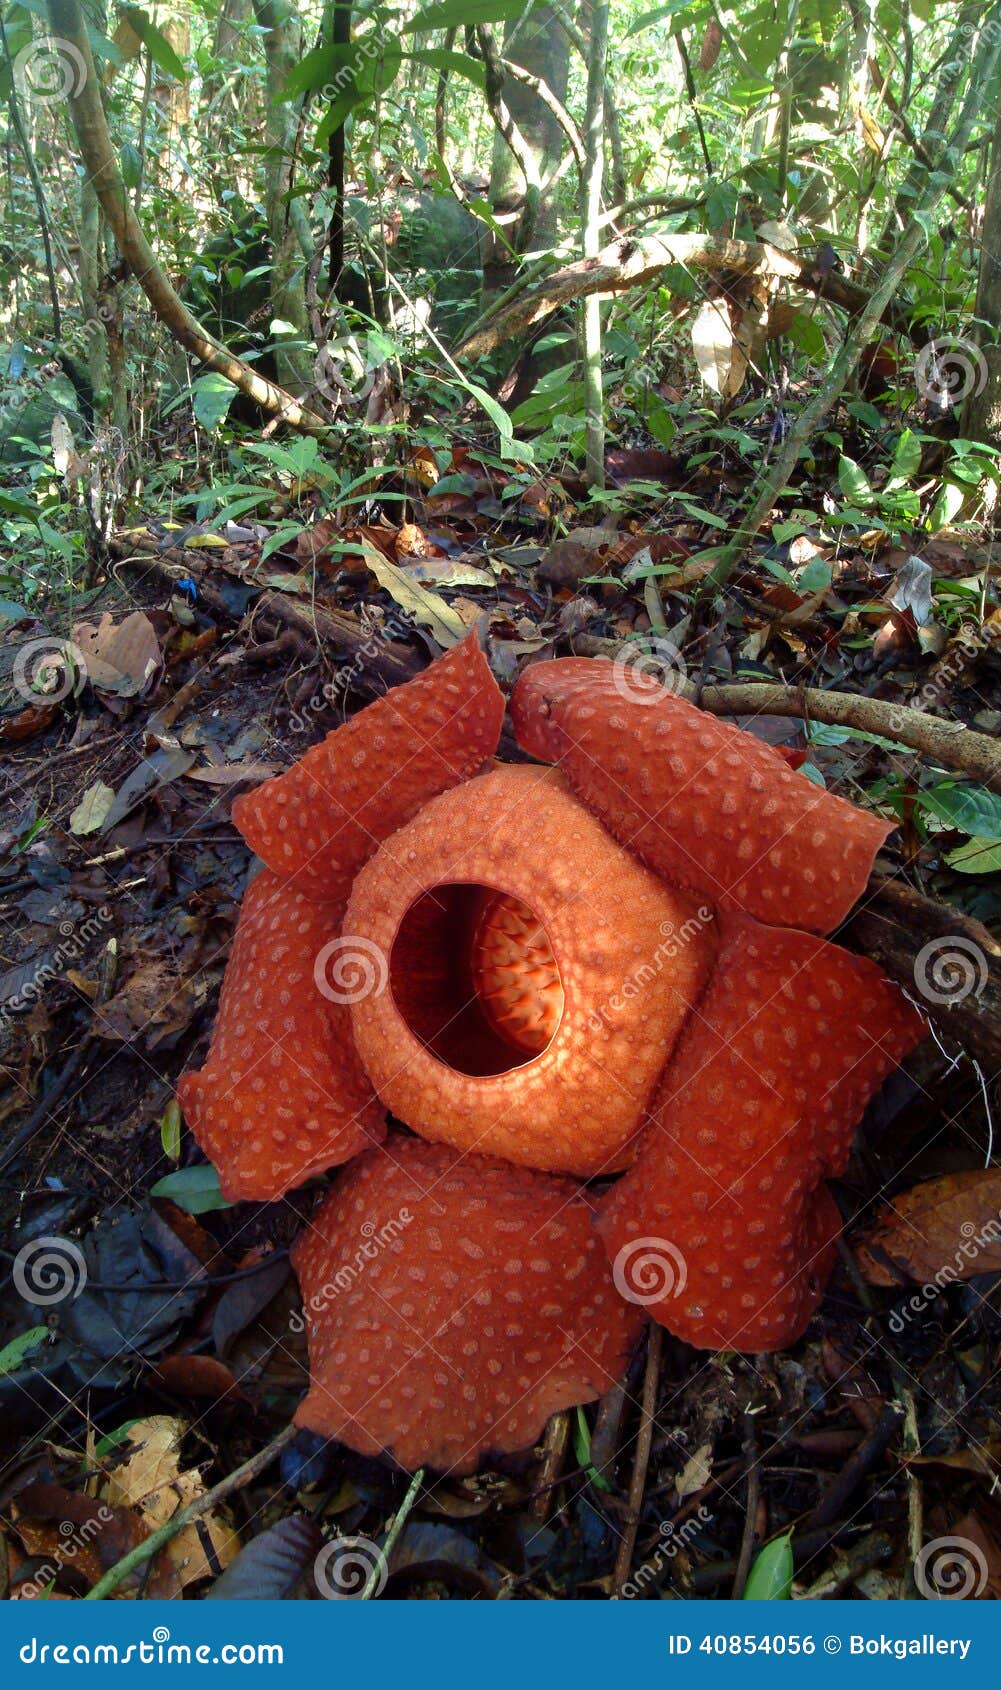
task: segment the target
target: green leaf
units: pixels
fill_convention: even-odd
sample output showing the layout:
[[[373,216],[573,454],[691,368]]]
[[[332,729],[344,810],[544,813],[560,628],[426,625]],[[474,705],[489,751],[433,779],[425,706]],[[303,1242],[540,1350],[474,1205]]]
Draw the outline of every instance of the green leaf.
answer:
[[[962,488],[954,482],[946,482],[943,486],[929,514],[928,523],[930,533],[936,533],[953,522],[962,508],[966,496]]]
[[[951,827],[968,834],[988,839],[1001,839],[1001,795],[982,787],[959,785],[952,781],[945,781],[919,792],[919,802]]]
[[[574,1452],[578,1467],[585,1470],[590,1481],[596,1488],[607,1491],[611,1491],[611,1485],[594,1466],[591,1459],[591,1435],[587,1420],[582,1408],[578,1406],[576,1410],[576,1424],[574,1432]]]
[[[838,480],[842,491],[854,504],[863,506],[873,501],[873,491],[871,485],[863,470],[856,461],[846,455],[842,455],[839,462],[838,473]]]
[[[827,357],[827,346],[821,326],[817,319],[803,311],[798,311],[791,320],[787,332],[792,344],[813,362],[825,362]]]
[[[787,1600],[791,1598],[791,1590],[794,1571],[790,1532],[765,1545],[752,1564],[743,1595],[743,1600]]]
[[[1001,872],[1001,844],[994,840],[974,837],[961,846],[946,855],[946,862],[959,873],[987,875]]]
[[[141,179],[142,169],[141,155],[133,143],[127,141],[123,144],[120,157],[120,167],[123,180],[127,188],[134,189]]]
[[[894,452],[892,468],[893,476],[908,481],[920,468],[922,453],[921,441],[910,429],[905,428],[898,441]]]
[[[169,1159],[175,1162],[179,1161],[181,1146],[182,1116],[177,1099],[173,1098],[168,1104],[161,1119],[160,1126],[161,1143],[165,1154]]]
[[[49,1338],[49,1327],[42,1325],[28,1330],[8,1342],[0,1351],[0,1377],[15,1371],[20,1367],[26,1356]]]
[[[437,0],[432,4],[425,7],[403,26],[403,33],[409,33],[458,26],[488,24],[521,17],[529,8],[529,0]]]
[[[214,433],[226,418],[233,400],[238,390],[234,384],[218,372],[209,371],[196,379],[193,385],[193,408],[196,421],[209,433]]]
[[[222,1197],[217,1169],[211,1164],[199,1164],[192,1167],[177,1170],[165,1176],[152,1186],[150,1196],[168,1198],[186,1212],[195,1215],[235,1206]]]
[[[404,56],[418,63],[424,64],[439,71],[451,71],[466,78],[481,90],[485,88],[485,71],[481,62],[464,53],[431,47],[417,50]]]
[[[183,83],[187,78],[187,70],[174,49],[144,11],[137,7],[126,7],[123,14],[136,34],[147,48],[155,64],[167,75]]]
[[[830,566],[822,559],[818,557],[809,561],[802,569],[796,581],[796,586],[799,591],[806,593],[815,593],[826,589],[831,583],[831,573]]]

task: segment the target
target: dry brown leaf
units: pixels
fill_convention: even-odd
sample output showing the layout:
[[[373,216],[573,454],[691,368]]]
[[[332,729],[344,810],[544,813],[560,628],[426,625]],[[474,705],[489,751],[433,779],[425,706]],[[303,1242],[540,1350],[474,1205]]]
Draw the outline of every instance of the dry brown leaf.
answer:
[[[205,1486],[199,1469],[180,1470],[181,1441],[187,1428],[182,1420],[168,1416],[156,1416],[135,1422],[128,1430],[126,1447],[131,1451],[126,1460],[111,1473],[104,1488],[104,1499],[113,1505],[137,1509],[140,1517],[151,1533],[182,1508],[204,1494]],[[230,1524],[220,1514],[210,1512],[183,1529],[167,1544],[181,1586],[215,1576],[239,1551],[240,1541]]]
[[[162,661],[158,639],[152,624],[143,612],[135,611],[116,624],[110,612],[106,612],[98,625],[83,622],[73,626],[72,639],[82,656],[88,679],[98,692],[130,698],[147,690],[160,672]]]
[[[978,1274],[1001,1271],[1001,1169],[967,1171],[924,1182],[895,1198],[855,1246],[859,1267],[870,1284],[887,1287],[897,1286],[903,1281],[943,1285]]]

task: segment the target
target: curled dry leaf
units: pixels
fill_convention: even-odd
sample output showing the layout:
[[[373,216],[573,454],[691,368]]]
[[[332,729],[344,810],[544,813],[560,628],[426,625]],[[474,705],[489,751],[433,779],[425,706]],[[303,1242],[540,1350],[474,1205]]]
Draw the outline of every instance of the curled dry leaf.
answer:
[[[968,1171],[925,1182],[894,1198],[856,1245],[856,1259],[866,1279],[876,1286],[895,1287],[905,1280],[941,1284],[1001,1270],[1001,1169]]]

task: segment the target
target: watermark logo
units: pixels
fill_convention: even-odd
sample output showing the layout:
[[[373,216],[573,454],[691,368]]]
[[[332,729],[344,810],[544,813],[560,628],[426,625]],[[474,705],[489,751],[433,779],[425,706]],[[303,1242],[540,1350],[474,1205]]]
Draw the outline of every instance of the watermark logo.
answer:
[[[305,1302],[302,1314],[296,1313],[289,1320],[289,1329],[297,1334],[305,1331],[307,1316],[311,1318],[319,1315],[340,1295],[350,1290],[362,1275],[369,1263],[394,1242],[412,1222],[414,1216],[406,1206],[400,1208],[396,1216],[379,1226],[368,1218],[360,1228],[363,1241],[356,1251],[353,1260],[343,1262],[325,1283]]]
[[[334,1539],[319,1552],[314,1563],[315,1584],[325,1600],[359,1599],[366,1592],[370,1600],[380,1595],[388,1579],[388,1565],[382,1550],[370,1539],[360,1536],[348,1536]]]
[[[86,1264],[82,1251],[74,1242],[61,1236],[47,1235],[23,1245],[13,1260],[12,1277],[16,1289],[25,1300],[39,1307],[50,1307],[69,1299],[76,1299],[84,1289],[88,1277]]]
[[[343,1005],[351,1005],[373,996],[381,996],[388,982],[388,962],[381,948],[363,936],[343,934],[327,943],[317,955],[313,971],[314,981],[321,995],[329,1001]]]
[[[927,1600],[961,1600],[978,1598],[986,1587],[988,1575],[987,1560],[979,1546],[967,1538],[948,1536],[935,1539],[920,1551],[913,1564],[914,1579],[920,1594]]]
[[[313,371],[317,391],[332,404],[363,404],[374,389],[377,365],[373,365],[356,338],[349,335],[343,335],[327,341],[320,348],[314,362]]]
[[[12,669],[12,681],[15,689],[26,703],[37,703],[40,697],[47,702],[60,702],[71,694],[75,697],[81,692],[87,678],[86,664],[82,652],[73,642],[48,636],[26,642],[19,647]]]
[[[626,1244],[617,1252],[613,1265],[613,1280],[619,1294],[627,1301],[645,1307],[682,1295],[687,1283],[687,1265],[684,1255],[672,1242],[654,1237],[641,1237]]]
[[[969,340],[956,337],[929,341],[917,356],[914,372],[917,392],[943,409],[958,407],[969,395],[979,395],[985,387],[988,372],[985,359],[979,347]]]
[[[641,1564],[621,1586],[616,1599],[631,1600],[644,1595],[648,1587],[656,1582],[658,1576],[701,1530],[712,1522],[713,1516],[705,1505],[701,1503],[695,1515],[679,1525],[669,1520],[660,1522],[659,1530],[663,1541],[649,1558]]]
[[[928,1002],[941,1006],[954,1006],[972,995],[979,999],[988,982],[988,964],[984,953],[976,943],[962,935],[944,935],[925,944],[915,958],[914,977],[916,988]]]
[[[40,105],[52,105],[80,94],[88,77],[83,56],[75,45],[60,38],[42,38],[28,43],[16,56],[13,62],[15,84],[21,97]]]
[[[612,664],[612,680],[615,690],[624,701],[631,704],[653,704],[659,701],[662,688],[676,694],[683,694],[687,677],[687,666],[679,648],[667,636],[647,636],[641,641],[627,641],[618,650]]]

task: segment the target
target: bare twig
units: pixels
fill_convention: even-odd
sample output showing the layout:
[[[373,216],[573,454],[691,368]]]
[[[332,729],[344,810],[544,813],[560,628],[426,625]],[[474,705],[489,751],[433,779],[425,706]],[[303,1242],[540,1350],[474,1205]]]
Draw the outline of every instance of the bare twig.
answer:
[[[290,1424],[262,1449],[209,1490],[182,1508],[141,1543],[137,1545],[110,1568],[86,1595],[85,1600],[97,1600],[111,1595],[137,1567],[142,1566],[189,1524],[205,1515],[264,1471],[296,1436],[297,1428]]]

